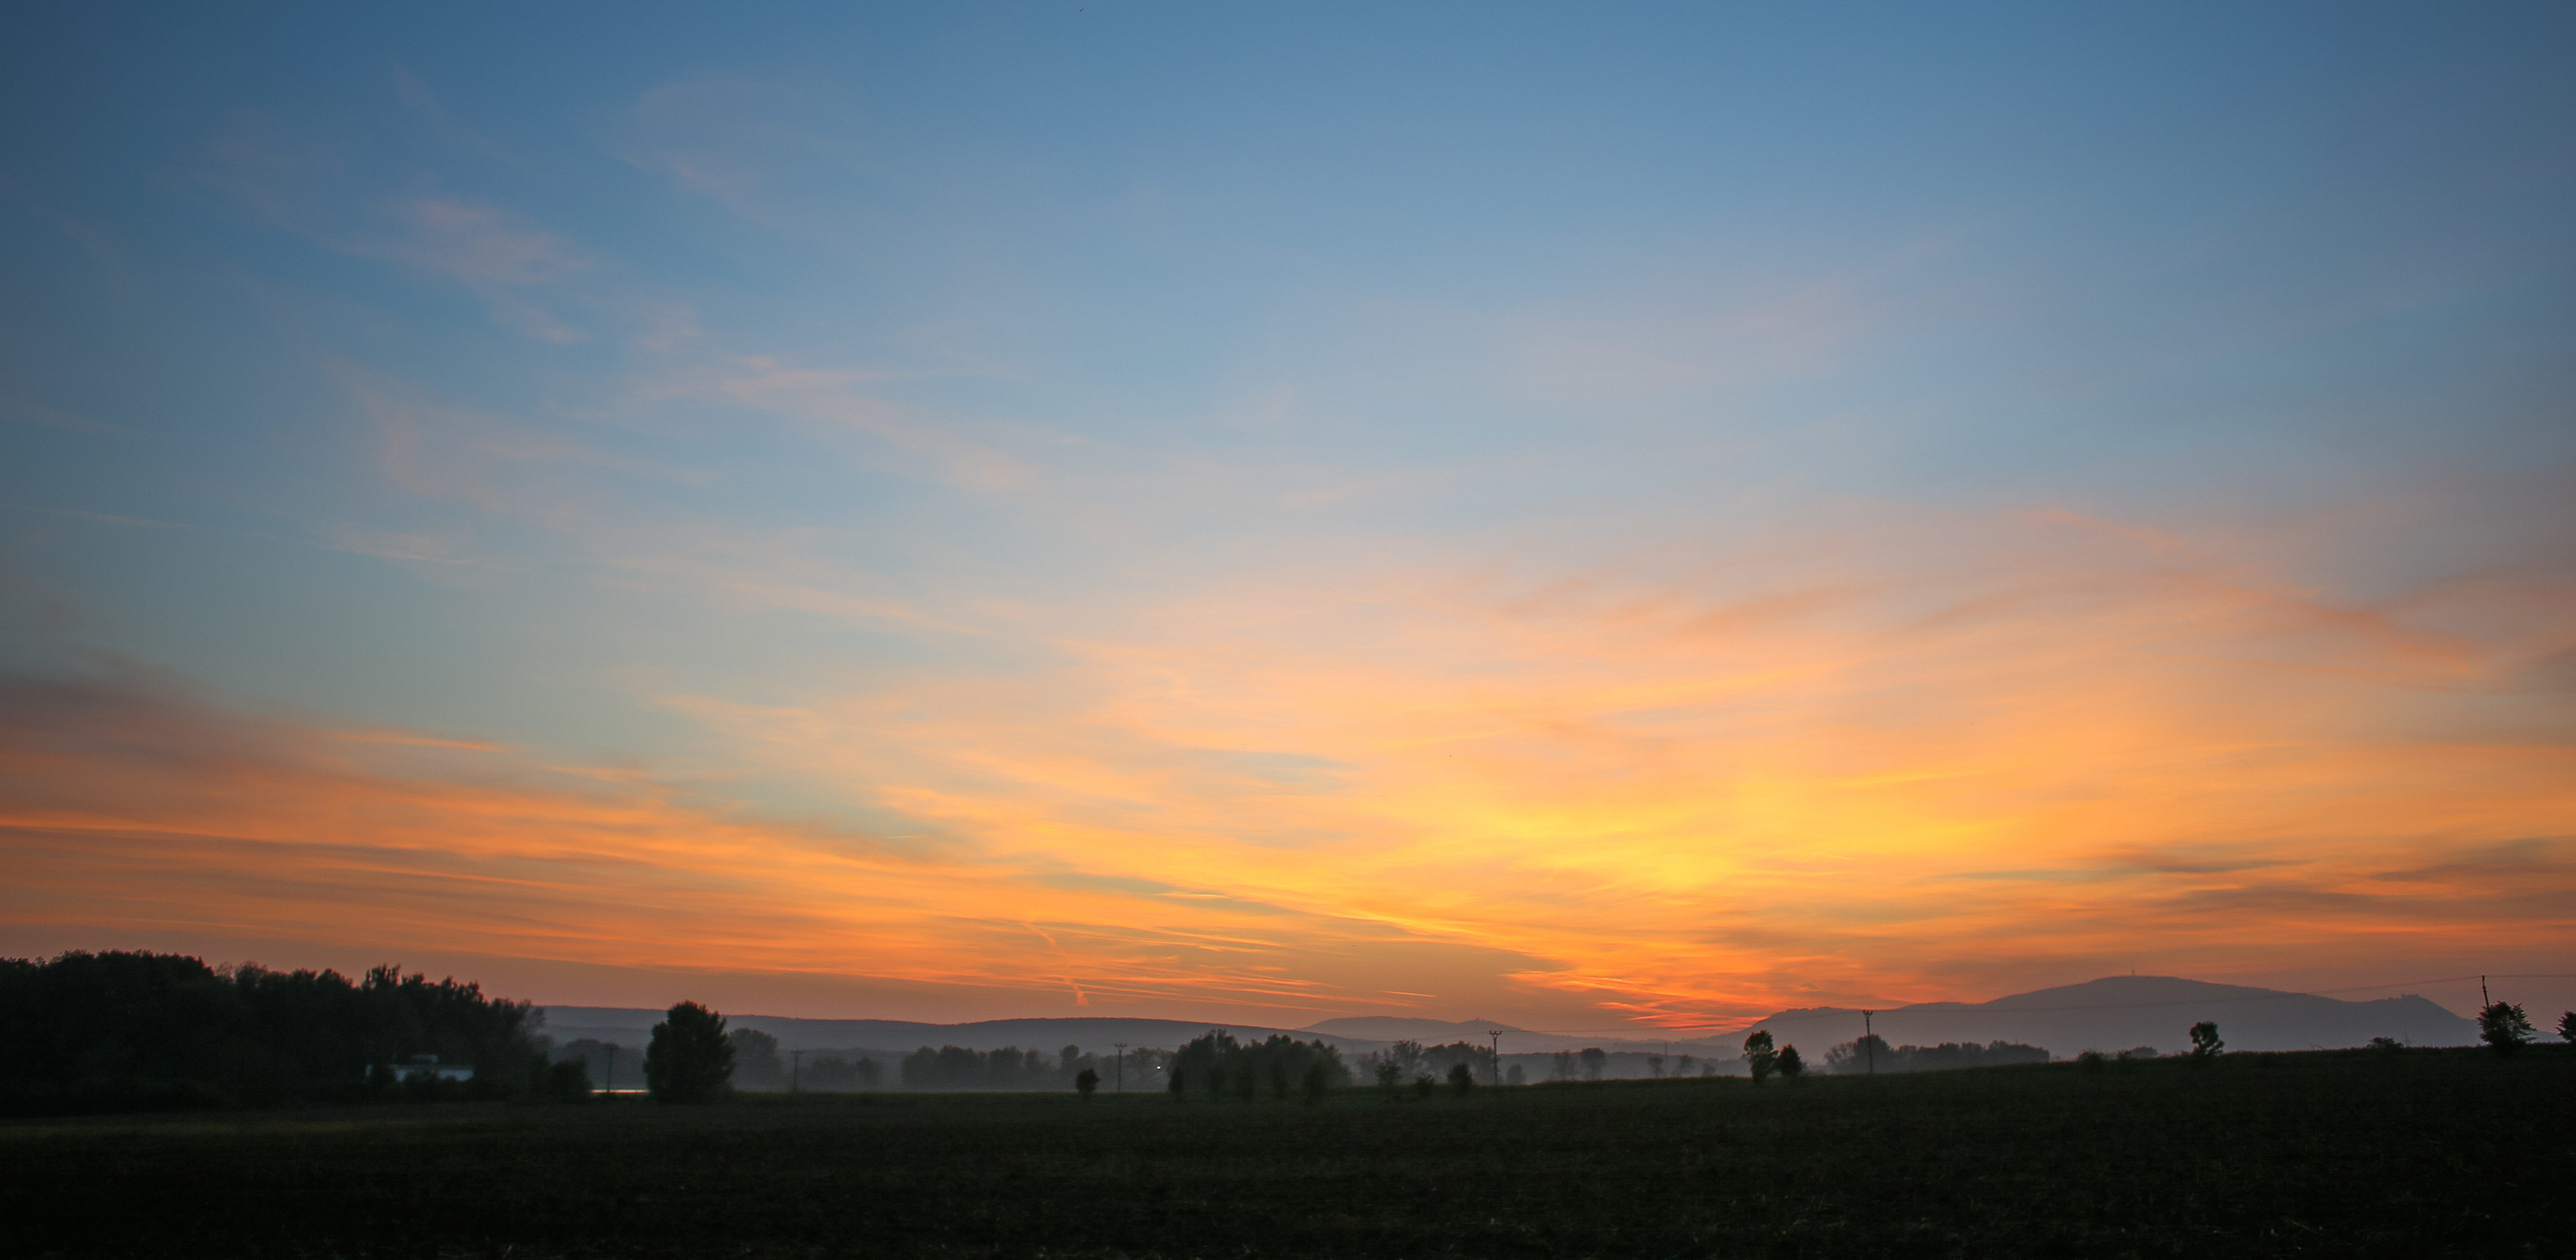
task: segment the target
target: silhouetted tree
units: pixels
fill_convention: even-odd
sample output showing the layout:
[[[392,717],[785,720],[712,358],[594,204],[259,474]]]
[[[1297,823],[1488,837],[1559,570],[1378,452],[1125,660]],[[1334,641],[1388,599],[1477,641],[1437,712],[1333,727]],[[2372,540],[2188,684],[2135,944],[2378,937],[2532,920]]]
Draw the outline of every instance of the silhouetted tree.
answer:
[[[780,1056],[778,1038],[766,1032],[749,1028],[734,1028],[727,1034],[735,1052],[733,1079],[745,1087],[764,1090],[781,1088],[788,1083],[786,1065]]]
[[[1523,1065],[1516,1063],[1508,1067],[1505,1077],[1505,1084],[1514,1087],[1519,1087],[1526,1084],[1526,1073]]]
[[[1801,1077],[1806,1067],[1802,1057],[1794,1045],[1786,1045],[1779,1050],[1775,1065],[1780,1074],[1786,1079],[1794,1083]]]
[[[1437,1089],[1437,1082],[1427,1073],[1415,1077],[1413,1084],[1413,1091],[1417,1099],[1427,1100],[1435,1094]]]
[[[2501,1055],[2511,1055],[2534,1039],[2534,1030],[2522,1008],[2516,1004],[2497,1002],[2482,1009],[2479,1018],[2481,1040]]]
[[[1569,1051],[1558,1051],[1553,1054],[1550,1079],[1558,1081],[1570,1081],[1575,1079],[1577,1070],[1575,1053]]]
[[[1185,1102],[1185,1081],[1182,1071],[1176,1064],[1169,1071],[1168,1092],[1175,1103]]]
[[[1083,1101],[1089,1101],[1099,1084],[1099,1074],[1095,1069],[1083,1068],[1075,1078],[1075,1086]]]
[[[802,1085],[809,1091],[826,1092],[874,1091],[882,1086],[883,1066],[874,1059],[862,1058],[853,1062],[838,1056],[825,1056],[810,1061],[804,1065]]]
[[[594,1092],[586,1064],[579,1058],[550,1063],[540,1054],[533,1057],[531,1091],[535,1096],[560,1101],[587,1101]]]
[[[1474,1087],[1474,1073],[1465,1061],[1454,1063],[1448,1072],[1447,1079],[1454,1095],[1461,1098],[1467,1097]]]
[[[728,1089],[734,1063],[735,1046],[726,1036],[725,1017],[694,1001],[684,1001],[669,1009],[665,1020],[654,1025],[645,1059],[646,1086],[657,1101],[676,1103],[705,1102],[719,1097]]]
[[[1831,1047],[1827,1050],[1824,1067],[1831,1074],[1866,1074],[1880,1070],[1895,1072],[1903,1070],[1898,1066],[1898,1057],[1885,1041],[1873,1034]]]
[[[2213,1021],[2201,1021],[2191,1026],[2188,1033],[2193,1048],[2189,1053],[2194,1061],[2206,1063],[2214,1060],[2223,1051],[2224,1043],[2219,1034],[2218,1026]]]
[[[1380,1060],[1374,1068],[1375,1081],[1387,1100],[1391,1102],[1396,1100],[1402,1085],[1403,1077],[1401,1069],[1391,1060]]]
[[[2557,1030],[2562,1039],[2571,1043],[2576,1043],[2576,1010],[2571,1010],[2563,1013],[2557,1026]]]
[[[1748,1036],[1743,1044],[1743,1056],[1750,1070],[1753,1082],[1758,1085],[1768,1078],[1777,1066],[1778,1058],[1770,1031],[1757,1029]]]
[[[1320,1060],[1309,1063],[1301,1082],[1305,1102],[1310,1105],[1320,1104],[1331,1084],[1331,1075],[1324,1063]]]
[[[1607,1053],[1599,1047],[1588,1047],[1581,1051],[1579,1056],[1585,1080],[1600,1081],[1607,1061]]]

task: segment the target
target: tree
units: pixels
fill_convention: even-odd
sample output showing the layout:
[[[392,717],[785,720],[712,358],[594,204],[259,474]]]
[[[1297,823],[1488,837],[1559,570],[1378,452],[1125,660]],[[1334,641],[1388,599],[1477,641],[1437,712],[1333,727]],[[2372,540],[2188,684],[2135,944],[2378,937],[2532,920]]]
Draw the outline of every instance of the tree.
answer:
[[[1089,1101],[1098,1086],[1100,1078],[1096,1070],[1086,1067],[1079,1072],[1075,1078],[1076,1089],[1084,1101]]]
[[[1505,1079],[1505,1085],[1516,1087],[1523,1086],[1526,1082],[1526,1074],[1523,1064],[1513,1064],[1508,1067]]]
[[[2201,1021],[2191,1026],[2188,1033],[2192,1046],[2190,1054],[2195,1061],[2206,1062],[2214,1060],[2223,1049],[2224,1043],[2219,1034],[2218,1026],[2213,1021]]]
[[[1794,1045],[1788,1045],[1781,1048],[1777,1056],[1776,1067],[1783,1077],[1794,1083],[1802,1076],[1805,1067],[1802,1057]]]
[[[1169,1071],[1168,1091],[1175,1103],[1185,1102],[1185,1076],[1176,1062]]]
[[[1606,1065],[1607,1053],[1599,1047],[1587,1047],[1580,1052],[1579,1058],[1585,1080],[1597,1081],[1601,1079]]]
[[[2372,1037],[2367,1047],[2383,1057],[2394,1057],[2402,1048],[2402,1044],[2396,1039],[2385,1036]]]
[[[1329,1088],[1332,1078],[1330,1070],[1324,1062],[1319,1059],[1311,1062],[1303,1075],[1302,1082],[1304,1098],[1308,1105],[1320,1104]]]
[[[733,1028],[727,1035],[734,1049],[734,1077],[750,1089],[776,1089],[788,1083],[786,1065],[780,1056],[778,1038],[764,1031],[748,1028]]]
[[[1447,1080],[1454,1095],[1463,1098],[1470,1094],[1474,1086],[1474,1073],[1465,1061],[1461,1061],[1453,1064],[1447,1075]]]
[[[1389,1102],[1397,1100],[1403,1077],[1401,1068],[1391,1059],[1378,1062],[1374,1070],[1375,1081]]]
[[[1766,1030],[1756,1030],[1747,1037],[1743,1045],[1743,1056],[1750,1069],[1753,1080],[1757,1085],[1767,1079],[1777,1065],[1778,1059],[1772,1035]]]
[[[2482,1008],[2479,1018],[2481,1040],[2501,1055],[2511,1055],[2534,1038],[2534,1030],[2520,1005],[2498,1002]]]
[[[2557,1026],[2557,1030],[2562,1039],[2576,1044],[2576,1010],[2571,1010],[2563,1013]]]
[[[726,1035],[725,1017],[694,1001],[684,1001],[669,1009],[665,1020],[654,1025],[644,1063],[647,1087],[657,1101],[677,1103],[705,1102],[718,1097],[728,1090],[736,1048]]]

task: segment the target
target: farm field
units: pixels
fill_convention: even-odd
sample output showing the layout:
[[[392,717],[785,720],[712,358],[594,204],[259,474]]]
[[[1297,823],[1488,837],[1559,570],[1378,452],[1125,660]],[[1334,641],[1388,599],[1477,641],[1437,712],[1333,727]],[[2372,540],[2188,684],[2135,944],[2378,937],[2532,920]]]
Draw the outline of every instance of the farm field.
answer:
[[[1735,1079],[1556,1085],[1389,1103],[1373,1091],[1340,1091],[1320,1106],[1138,1095],[769,1095],[692,1109],[631,1100],[13,1122],[0,1126],[0,1204],[8,1254],[38,1256],[1261,1256],[2084,1257],[2568,1255],[2576,1169],[2576,1049],[2540,1046],[2510,1060],[2468,1050],[2236,1055],[2204,1068],[2172,1059],[2086,1071],[2067,1064],[1755,1085]]]

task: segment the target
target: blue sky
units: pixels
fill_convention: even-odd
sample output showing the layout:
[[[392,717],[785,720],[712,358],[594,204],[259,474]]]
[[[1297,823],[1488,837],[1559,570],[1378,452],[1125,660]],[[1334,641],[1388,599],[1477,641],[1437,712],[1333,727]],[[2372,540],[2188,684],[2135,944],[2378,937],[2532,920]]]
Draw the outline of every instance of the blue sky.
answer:
[[[0,543],[16,676],[81,680],[144,725],[365,733],[366,743],[485,749],[471,765],[338,767],[378,785],[510,784],[525,851],[554,844],[533,799],[605,784],[836,859],[943,863],[959,883],[804,907],[812,929],[923,985],[999,985],[1036,965],[919,925],[961,922],[958,888],[1001,889],[1004,918],[1116,938],[1114,906],[1067,907],[1029,889],[1160,881],[1299,919],[1260,946],[1337,1014],[1424,1003],[1605,1003],[1659,1017],[2081,977],[2147,948],[2193,971],[2293,982],[2411,970],[2301,929],[2278,940],[2171,914],[2234,896],[2355,896],[2353,880],[2488,861],[2433,910],[2375,903],[2325,935],[2352,942],[2429,915],[2442,959],[2480,961],[2482,900],[2575,871],[2549,785],[2568,750],[2576,91],[2553,7],[448,6],[435,14],[58,8],[0,54]],[[11,947],[40,951],[137,935],[203,950],[443,950],[552,985],[547,965],[674,970],[606,908],[626,894],[564,875],[552,901],[490,919],[460,875],[376,867],[334,898],[448,906],[403,928],[276,918],[311,899],[230,883],[237,854],[153,890],[65,857]],[[2062,942],[2054,901],[1935,923],[1939,882],[2046,833],[2067,870],[2118,884],[2147,852],[2226,850],[2297,885],[2120,885],[2095,907],[2128,942]],[[2123,782],[2147,756],[2305,749],[2260,773],[2201,766],[2269,806],[2175,806],[2166,780],[2099,787],[2106,817],[2051,816],[2073,784]],[[1821,784],[1927,782],[1954,726],[1987,731],[2004,791],[1844,815]],[[1051,946],[1144,1005],[1255,1001],[1243,975],[1202,959],[1148,980],[1127,946]],[[1496,853],[1480,908],[1321,881],[1277,864],[1421,870],[1457,851]],[[92,828],[276,837],[349,824],[245,817],[173,787],[169,817],[70,801]],[[1412,981],[1298,952],[1346,931],[1472,960]],[[19,774],[164,785],[100,715],[95,742]],[[2499,768],[2493,808],[2450,809],[2434,784],[2387,801],[2387,764]],[[1830,891],[1876,839],[1925,862],[1883,904]],[[727,967],[832,980],[835,970],[742,932]],[[1721,943],[1681,927],[1698,915],[1800,923]],[[1506,737],[1514,751],[1458,772],[1426,749]],[[2564,916],[2522,922],[2527,941],[2566,943]]]

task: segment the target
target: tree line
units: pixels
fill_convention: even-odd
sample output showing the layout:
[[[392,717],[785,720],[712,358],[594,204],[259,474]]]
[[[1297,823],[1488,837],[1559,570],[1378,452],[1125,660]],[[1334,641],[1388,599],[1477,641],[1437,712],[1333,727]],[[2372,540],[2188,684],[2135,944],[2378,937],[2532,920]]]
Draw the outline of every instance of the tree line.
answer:
[[[1214,1099],[1229,1097],[1245,1103],[1263,1097],[1282,1102],[1294,1094],[1309,1102],[1320,1101],[1325,1092],[1350,1083],[1350,1072],[1337,1049],[1320,1039],[1303,1042],[1285,1034],[1274,1034],[1259,1042],[1239,1041],[1226,1030],[1212,1030],[1171,1054],[1165,1087],[1175,1101],[1185,1101],[1194,1088]]]
[[[1827,1049],[1824,1068],[1833,1074],[1904,1073],[2028,1063],[2048,1063],[2052,1058],[2050,1051],[2040,1047],[1997,1039],[1986,1044],[1945,1042],[1932,1046],[1905,1045],[1892,1047],[1882,1038],[1869,1035]]]
[[[488,997],[473,983],[378,967],[355,979],[330,970],[275,971],[250,964],[218,969],[196,957],[135,951],[72,952],[49,959],[0,959],[0,1113],[29,1114],[463,1097],[497,1098],[588,1093],[581,1069],[550,1064],[540,1032],[542,1014],[526,1003]]]

